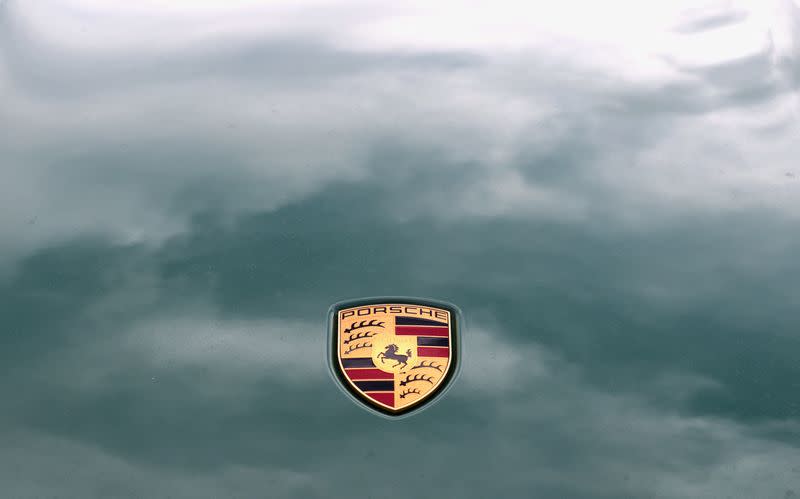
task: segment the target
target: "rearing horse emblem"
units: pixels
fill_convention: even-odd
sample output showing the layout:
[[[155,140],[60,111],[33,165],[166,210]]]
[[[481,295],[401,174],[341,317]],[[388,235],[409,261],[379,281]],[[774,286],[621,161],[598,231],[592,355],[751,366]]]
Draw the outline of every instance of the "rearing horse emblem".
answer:
[[[376,298],[341,302],[331,307],[329,315],[330,347],[329,365],[340,387],[358,404],[381,415],[395,417],[418,411],[439,397],[455,378],[458,358],[460,314],[455,306],[444,302],[405,298]]]
[[[408,361],[412,356],[412,349],[407,349],[405,354],[397,354],[399,347],[395,344],[390,344],[385,347],[385,351],[378,354],[378,358],[380,358],[382,363],[384,363],[386,359],[391,359],[397,362],[391,367],[397,367],[399,366],[406,367]]]

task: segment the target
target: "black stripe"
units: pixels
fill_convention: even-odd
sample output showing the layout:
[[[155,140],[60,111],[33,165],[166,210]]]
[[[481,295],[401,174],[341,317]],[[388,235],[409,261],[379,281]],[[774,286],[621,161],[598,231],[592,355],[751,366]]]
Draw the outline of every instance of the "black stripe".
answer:
[[[368,357],[369,358],[345,358],[341,359],[344,368],[356,368],[375,367],[372,358]]]
[[[449,324],[427,319],[414,317],[396,316],[396,325],[410,325],[433,326],[446,326]]]
[[[364,391],[390,391],[394,390],[394,380],[388,380],[386,381],[354,381],[355,385],[360,389]]]
[[[449,339],[440,337],[418,337],[417,342],[418,346],[430,346],[449,347]]]

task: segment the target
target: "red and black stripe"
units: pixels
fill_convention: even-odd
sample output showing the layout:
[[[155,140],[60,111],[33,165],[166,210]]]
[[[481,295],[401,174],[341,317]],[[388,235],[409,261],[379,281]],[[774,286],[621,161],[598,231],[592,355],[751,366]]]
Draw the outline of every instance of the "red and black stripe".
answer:
[[[400,316],[396,316],[396,326],[404,326],[408,325],[423,326],[443,326],[447,327],[449,325],[443,322],[427,319],[416,317]]]
[[[415,317],[408,317],[396,316],[395,334],[403,336],[409,335],[416,336],[425,336],[442,337],[447,338],[449,335],[449,328],[448,324],[437,321]]]
[[[400,335],[417,337],[417,355],[421,357],[441,357],[446,358],[450,356],[449,347],[450,347],[449,338],[450,331],[447,323],[416,317],[411,317],[399,316],[395,318],[395,334]]]
[[[341,360],[342,364],[345,369],[354,368],[375,368],[373,361],[371,357],[365,357],[363,358],[342,358]]]
[[[449,338],[443,337],[417,337],[417,345],[421,346],[449,347]]]
[[[363,391],[367,392],[376,391],[388,391],[393,392],[394,388],[394,379],[390,380],[376,380],[358,381],[354,381],[354,383],[357,387]]]
[[[349,380],[369,397],[385,405],[394,407],[394,374],[386,372],[376,368],[371,357],[364,357],[360,358],[349,358],[341,359],[345,374]]]
[[[379,369],[348,369],[344,371],[351,380],[381,380],[394,379],[394,374],[392,373],[385,372]]]
[[[449,347],[417,347],[417,355],[420,357],[440,357],[445,358],[449,357]]]

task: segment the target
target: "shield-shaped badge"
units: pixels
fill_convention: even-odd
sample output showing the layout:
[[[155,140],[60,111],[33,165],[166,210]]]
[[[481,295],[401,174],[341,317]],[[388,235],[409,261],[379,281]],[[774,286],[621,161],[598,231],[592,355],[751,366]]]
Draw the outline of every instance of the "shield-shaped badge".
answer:
[[[330,366],[335,378],[348,394],[362,405],[380,414],[393,417],[403,416],[418,411],[440,397],[453,381],[458,365],[460,313],[454,305],[445,302],[410,298],[372,298],[342,302],[332,305],[329,315],[330,343]]]

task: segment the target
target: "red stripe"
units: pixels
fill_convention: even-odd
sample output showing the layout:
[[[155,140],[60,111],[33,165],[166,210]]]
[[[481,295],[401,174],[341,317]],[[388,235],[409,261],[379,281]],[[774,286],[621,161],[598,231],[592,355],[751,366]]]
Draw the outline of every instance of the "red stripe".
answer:
[[[394,374],[385,372],[379,369],[347,369],[346,372],[348,376],[351,380],[385,380],[394,378]]]
[[[418,356],[423,357],[449,357],[449,347],[418,347],[417,352]]]
[[[449,328],[446,326],[443,327],[439,326],[395,326],[395,335],[416,335],[425,336],[448,337],[449,333]]]
[[[375,400],[391,407],[394,407],[394,392],[367,392],[366,395]]]

